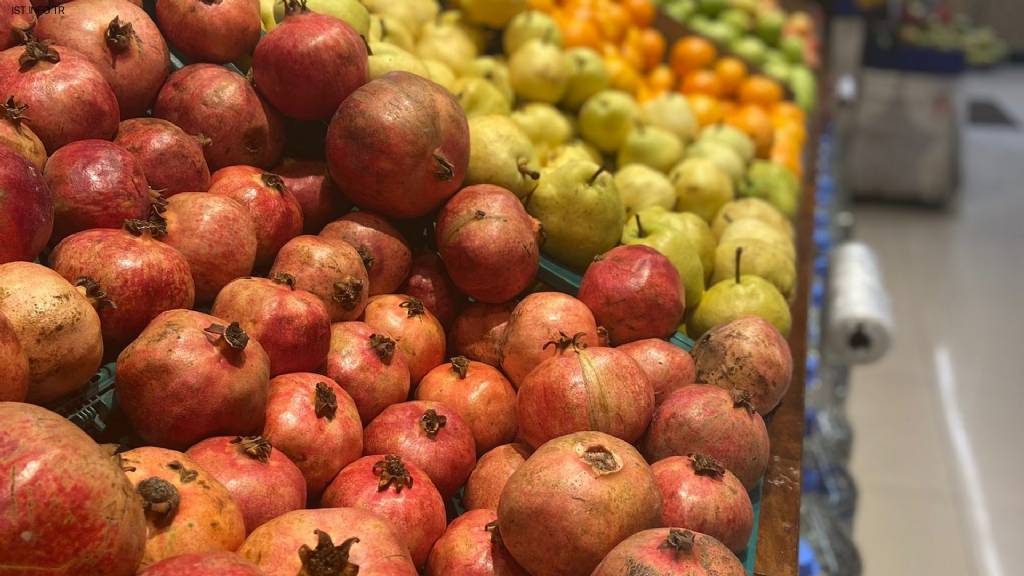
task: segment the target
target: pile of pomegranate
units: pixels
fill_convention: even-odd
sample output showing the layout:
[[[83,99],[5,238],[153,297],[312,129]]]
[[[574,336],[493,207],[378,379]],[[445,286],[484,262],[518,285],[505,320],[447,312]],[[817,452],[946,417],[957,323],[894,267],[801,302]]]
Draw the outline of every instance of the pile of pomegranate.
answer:
[[[764,415],[778,406],[789,384],[793,362],[785,340],[768,322],[744,318],[707,332],[691,355],[663,339],[682,313],[679,278],[629,279],[634,264],[672,271],[666,258],[653,250],[614,250],[587,270],[585,301],[536,284],[543,232],[513,192],[489,183],[463,187],[469,156],[468,122],[456,98],[435,82],[402,71],[369,80],[367,43],[348,23],[291,1],[283,24],[261,38],[257,0],[158,0],[154,18],[130,0],[75,0],[35,16],[1,1],[0,32],[21,40],[0,52],[0,478],[0,572],[8,574],[266,576],[743,574],[738,558],[751,535],[753,515],[747,491],[755,488],[770,462]],[[115,362],[117,406],[131,434],[98,442],[45,407],[83,392],[102,363]],[[634,296],[675,290],[662,309]],[[252,55],[250,78],[222,64]],[[169,47],[192,62],[172,73]]]

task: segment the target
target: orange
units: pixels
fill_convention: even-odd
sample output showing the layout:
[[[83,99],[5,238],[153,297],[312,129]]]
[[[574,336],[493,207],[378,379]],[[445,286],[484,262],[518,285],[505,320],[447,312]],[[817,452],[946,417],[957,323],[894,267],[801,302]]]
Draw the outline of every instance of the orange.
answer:
[[[633,25],[631,15],[628,10],[618,3],[610,3],[595,12],[595,18],[602,34],[606,40],[614,42],[620,42],[625,35],[627,30]]]
[[[672,48],[670,56],[670,63],[673,69],[678,75],[683,76],[690,72],[707,68],[713,63],[717,55],[717,51],[711,42],[703,38],[695,36],[686,36],[677,41]]]
[[[653,28],[645,28],[639,32],[640,38],[640,46],[644,56],[644,70],[650,70],[659,65],[663,60],[666,49],[666,41],[663,35]]]
[[[782,165],[787,168],[797,176],[802,179],[804,170],[803,159],[799,149],[786,145],[775,145],[772,148],[769,158],[771,162]]]
[[[670,90],[675,86],[676,78],[674,73],[671,68],[664,64],[658,66],[651,71],[647,78],[647,82],[650,87],[656,89],[661,93]]]
[[[743,61],[733,57],[726,57],[719,60],[715,65],[714,69],[721,82],[724,95],[734,95],[746,78],[748,73],[747,67]]]
[[[802,148],[806,140],[806,129],[801,123],[790,122],[779,124],[773,122],[776,143],[783,142],[793,142],[798,148]]]
[[[783,96],[783,91],[781,86],[777,81],[762,75],[753,75],[746,80],[740,85],[739,92],[739,101],[744,104],[756,104],[766,108],[770,108],[780,102]]]
[[[691,108],[700,126],[703,127],[720,122],[723,116],[721,102],[715,98],[704,94],[693,94],[687,96]]]
[[[638,103],[642,104],[655,98],[665,91],[660,90],[642,81],[638,86],[635,96]]]
[[[757,104],[747,104],[741,106],[725,118],[725,122],[743,131],[753,139],[756,147],[758,157],[765,158],[769,156],[774,140],[775,133],[770,117],[766,111]]]
[[[630,14],[635,25],[642,28],[650,25],[654,20],[656,16],[656,7],[651,0],[622,0],[622,4]]]
[[[602,47],[602,40],[601,33],[595,22],[589,20],[574,18],[569,14],[559,20],[559,26],[561,30],[565,46],[568,48],[575,47],[587,47],[600,51]]]
[[[555,0],[530,0],[530,7],[535,10],[548,13],[552,12],[556,8],[556,4]]]
[[[712,71],[708,70],[697,70],[688,74],[684,77],[680,92],[687,94],[704,94],[715,97],[721,96],[723,91],[721,82],[717,75]]]
[[[645,70],[645,56],[643,48],[640,44],[639,31],[635,29],[631,29],[627,35],[626,39],[618,49],[618,52],[630,65],[638,70]]]
[[[631,94],[635,94],[641,82],[641,77],[635,68],[628,63],[625,59],[620,56],[605,56],[604,61],[606,70],[609,76],[611,87]]]
[[[805,125],[806,121],[805,111],[796,104],[788,101],[782,101],[772,107],[771,112],[773,122],[778,126],[783,123],[790,122],[796,123],[801,125]]]

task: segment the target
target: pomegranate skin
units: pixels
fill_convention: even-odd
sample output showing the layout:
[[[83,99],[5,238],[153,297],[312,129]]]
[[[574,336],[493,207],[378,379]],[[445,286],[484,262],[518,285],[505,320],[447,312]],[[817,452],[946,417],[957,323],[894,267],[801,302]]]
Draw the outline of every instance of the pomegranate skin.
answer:
[[[152,444],[174,447],[187,447],[204,438],[216,435],[247,435],[257,433],[263,425],[269,378],[269,359],[258,341],[251,339],[244,343],[211,333],[206,330],[229,327],[229,321],[191,310],[172,310],[161,314],[117,357],[116,390],[122,408],[138,435]]]
[[[303,216],[303,233],[308,234],[318,234],[329,223],[342,215],[352,205],[342,195],[330,177],[325,162],[286,158],[273,169],[273,173],[281,176],[287,189],[293,194],[300,205]]]
[[[41,173],[44,168],[47,158],[46,148],[33,131],[24,122],[23,116],[27,110],[21,108],[17,102],[13,100],[0,105],[0,148],[5,148],[23,157]]]
[[[21,346],[16,333],[13,327],[2,312],[0,312],[0,402],[24,402],[28,393],[29,379],[29,371],[28,358]]]
[[[404,401],[408,398],[411,384],[408,367],[401,355],[395,354],[396,344],[387,333],[377,330],[362,322],[340,322],[332,325],[330,350],[325,365],[324,372],[338,383],[353,399],[363,424],[367,424],[388,406]]]
[[[666,341],[658,339],[643,339],[619,346],[616,348],[629,355],[647,376],[654,389],[655,406],[660,405],[663,400],[676,390],[696,382],[695,369],[693,357],[686,351]]]
[[[160,29],[174,48],[191,61],[225,64],[252,53],[259,40],[261,28],[259,0],[222,0],[214,2],[203,0],[158,0],[156,8],[156,16]]]
[[[57,241],[77,232],[95,228],[119,228],[127,219],[145,219],[150,211],[151,197],[148,185],[141,165],[132,154],[117,144],[102,140],[81,140],[67,145],[53,153],[47,163],[44,174],[54,199],[54,229],[51,241]]]
[[[30,261],[36,258],[47,243],[52,233],[54,209],[51,192],[41,173],[24,158],[7,148],[0,146],[0,188],[5,192],[0,198],[0,235],[4,240],[0,245],[0,264],[19,260]]]
[[[440,86],[428,80],[407,72],[391,72],[362,86],[342,102],[330,123],[326,144],[326,155],[331,174],[347,197],[359,206],[393,218],[412,218],[425,215],[434,210],[459,189],[468,168],[469,132],[465,114],[453,96]]]
[[[457,412],[437,402],[421,401],[410,401],[389,406],[364,429],[364,454],[394,454],[424,471],[444,498],[452,497],[466,481],[476,464],[476,453],[472,433]]]
[[[588,576],[611,549],[625,538],[642,530],[658,526],[661,513],[661,497],[649,468],[638,452],[626,442],[599,432],[580,432],[560,437],[543,445],[512,475],[502,493],[498,509],[498,524],[503,542],[517,562],[531,574],[547,576]]]
[[[452,354],[465,356],[470,359],[488,364],[496,367],[500,366],[501,354],[500,347],[508,321],[515,306],[514,301],[499,304],[470,303],[455,319],[448,334],[448,350]]]
[[[306,290],[318,296],[327,306],[332,322],[349,321],[361,316],[366,306],[369,280],[363,261],[356,249],[344,242],[325,240],[319,236],[304,235],[295,237],[282,247],[270,270],[270,274],[288,274],[295,278],[295,288]]]
[[[83,432],[61,416],[37,406],[13,402],[0,402],[0,472],[8,481],[0,495],[0,560],[6,574],[17,575],[43,572],[63,576],[93,575],[98,576],[129,576],[135,574],[145,548],[146,530],[141,501],[115,461]]]
[[[164,560],[150,566],[138,576],[181,576],[185,575],[194,576],[264,576],[264,572],[257,566],[234,553],[228,552],[207,552],[203,553],[185,554]]]
[[[331,379],[318,374],[308,373],[295,373],[278,376],[271,380],[263,436],[269,440],[275,448],[289,457],[299,469],[306,480],[307,492],[310,496],[318,496],[339,471],[362,455],[363,443],[362,426],[355,404],[346,392]]]
[[[404,360],[409,369],[412,382],[419,382],[427,372],[443,362],[446,345],[444,330],[437,318],[417,299],[407,295],[393,294],[375,296],[370,299],[364,312],[364,321],[372,327],[391,336],[396,342],[396,351]]]
[[[133,154],[142,166],[143,172],[150,187],[161,192],[165,198],[183,192],[204,192],[209,188],[211,175],[203,153],[203,148],[198,139],[168,121],[158,118],[133,118],[121,122],[114,142]]]
[[[734,554],[722,543],[707,535],[677,528],[660,528],[642,531],[629,537],[616,546],[593,572],[592,576],[620,576],[631,572],[643,574],[647,573],[668,576],[742,576],[747,573]]]
[[[30,0],[0,0],[0,50],[5,50],[20,43],[24,32],[31,30],[37,22],[37,18]]]
[[[439,256],[433,251],[422,252],[414,258],[410,274],[401,288],[401,293],[419,299],[430,312],[434,314],[445,330],[451,326],[455,317],[466,301],[465,296],[460,293],[449,277]]]
[[[370,286],[369,296],[392,293],[400,287],[410,273],[412,262],[412,253],[406,238],[384,218],[371,212],[357,211],[348,213],[337,220],[326,225],[319,234],[323,239],[344,241],[357,249],[362,257],[369,276]]]
[[[453,521],[431,552],[426,571],[426,576],[530,576],[514,560],[502,543],[496,527],[497,514],[492,509],[480,509],[467,512]]]
[[[501,494],[509,478],[530,455],[529,448],[522,444],[513,443],[499,446],[482,455],[466,483],[463,499],[463,504],[467,510],[485,509],[492,510],[497,509]]]

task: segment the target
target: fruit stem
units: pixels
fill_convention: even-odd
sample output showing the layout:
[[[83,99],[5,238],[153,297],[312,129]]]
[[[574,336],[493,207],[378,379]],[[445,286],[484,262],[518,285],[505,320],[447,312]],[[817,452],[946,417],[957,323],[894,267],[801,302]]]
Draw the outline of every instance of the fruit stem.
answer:
[[[262,463],[268,463],[272,450],[272,446],[266,439],[261,436],[236,436],[231,442],[231,444],[238,444],[243,454]]]
[[[588,185],[593,185],[596,180],[600,175],[606,171],[605,166],[600,166],[596,172],[588,179]]]
[[[737,388],[733,388],[731,392],[732,400],[733,398],[734,407],[741,407],[747,410],[749,414],[753,414],[756,410],[752,400],[752,395],[750,391]]]
[[[396,346],[396,342],[386,335],[380,334],[371,334],[369,339],[371,348],[375,351],[381,361],[386,364],[389,364],[394,354]]]
[[[295,287],[296,280],[294,276],[288,273],[276,272],[271,275],[270,278],[271,281],[277,284],[282,284],[287,286],[294,291]]]
[[[115,15],[109,24],[105,32],[105,40],[106,44],[112,53],[122,53],[130,48],[132,40],[138,40],[138,36],[133,29],[132,22],[121,22],[119,16]]]
[[[208,334],[218,336],[214,341],[222,341],[228,344],[229,347],[234,350],[244,350],[250,338],[240,326],[238,322],[231,322],[227,327],[217,324],[212,324],[203,331]]]
[[[491,542],[498,545],[503,544],[501,539],[500,532],[498,528],[498,524],[496,520],[492,521],[485,525],[485,530],[491,534]]]
[[[83,294],[94,308],[98,311],[106,307],[113,309],[117,309],[116,303],[112,301],[99,283],[95,280],[89,277],[82,276],[77,278],[74,285],[79,288],[79,292]]]
[[[585,332],[579,332],[570,337],[565,333],[559,330],[559,339],[548,341],[542,348],[546,350],[550,346],[554,346],[559,354],[572,347],[574,351],[578,352],[588,347],[583,338],[586,334]]]
[[[399,307],[407,309],[407,316],[411,318],[416,316],[425,314],[425,307],[422,301],[415,297],[409,296],[406,300],[399,304]]]
[[[372,468],[372,473],[379,478],[377,490],[381,492],[385,491],[389,488],[394,488],[395,493],[400,493],[405,488],[412,488],[413,484],[413,479],[399,456],[392,454],[388,454],[381,460],[375,463]]]
[[[428,409],[420,419],[421,426],[429,438],[435,438],[441,429],[445,427],[447,420],[446,416],[437,414],[436,409]]]
[[[337,409],[337,398],[335,392],[326,382],[321,381],[316,383],[315,387],[314,410],[317,418],[325,418],[329,421],[333,421],[335,417]]]
[[[695,535],[692,531],[675,528],[671,528],[666,539],[659,547],[659,549],[670,549],[674,551],[675,558],[677,561],[681,553],[691,553],[695,542]]]
[[[154,523],[158,526],[166,526],[172,522],[177,512],[180,502],[179,492],[173,484],[159,477],[150,477],[140,482],[136,489],[137,493],[142,497],[144,511],[153,515]]]
[[[339,303],[347,310],[352,310],[358,305],[362,291],[363,285],[362,280],[349,276],[344,281],[335,283],[333,287],[334,291],[333,300]]]
[[[316,547],[312,550],[306,545],[301,546],[298,552],[302,564],[297,576],[356,576],[359,572],[359,566],[349,561],[350,551],[352,545],[361,541],[356,536],[345,540],[340,546],[335,546],[329,534],[318,529],[314,531],[318,540]]]
[[[450,359],[452,370],[456,373],[460,379],[466,379],[470,364],[470,360],[464,356],[459,355]]]
[[[262,173],[260,178],[265,185],[283,194],[286,190],[283,178],[277,174],[269,173]]]
[[[741,260],[743,249],[742,245],[736,248],[735,257],[735,283],[740,285],[741,281]]]
[[[522,162],[518,164],[518,170],[520,174],[533,180],[538,180],[541,176],[539,172],[534,170],[530,169],[526,162]]]
[[[0,117],[12,123],[20,135],[22,127],[21,122],[31,120],[23,113],[30,107],[26,104],[19,105],[15,100],[13,96],[10,96],[4,105],[0,109]]]
[[[642,225],[641,219],[639,213],[636,213],[634,216],[638,231],[638,237],[643,238],[647,236],[646,232]]]
[[[40,62],[45,61],[56,64],[60,61],[60,55],[50,45],[50,41],[41,41],[29,39],[25,46],[25,50],[19,58],[20,71],[24,72],[32,68]]]

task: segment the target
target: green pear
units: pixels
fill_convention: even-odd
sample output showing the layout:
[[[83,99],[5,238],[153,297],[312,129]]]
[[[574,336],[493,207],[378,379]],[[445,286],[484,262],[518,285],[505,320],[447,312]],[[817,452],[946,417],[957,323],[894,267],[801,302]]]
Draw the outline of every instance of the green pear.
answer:
[[[670,228],[682,234],[697,251],[703,269],[705,282],[710,280],[714,267],[716,241],[706,222],[695,214],[683,212],[671,212],[660,206],[652,206],[637,211],[641,221],[652,226],[661,226]],[[631,214],[624,227],[621,240],[624,244],[637,237],[639,233],[636,219]]]
[[[780,50],[788,61],[793,64],[803,64],[805,56],[805,47],[804,40],[797,36],[787,36],[782,38],[780,45]]]
[[[511,55],[530,40],[537,39],[562,47],[563,40],[560,28],[553,18],[547,14],[534,10],[528,10],[518,14],[513,18],[505,29],[503,35],[503,43],[505,55]]]
[[[785,13],[777,8],[769,8],[757,11],[755,15],[755,30],[759,37],[768,45],[777,45],[781,38],[782,30],[785,24]]]
[[[685,158],[703,158],[713,162],[730,176],[735,187],[740,183],[746,172],[746,167],[744,161],[734,149],[723,143],[710,140],[701,140],[686,149]]]
[[[478,77],[463,77],[456,80],[453,92],[462,107],[468,118],[484,115],[499,115],[508,116],[511,112],[510,104],[496,87],[485,79]]]
[[[717,326],[748,316],[758,316],[770,323],[784,335],[788,337],[791,327],[791,318],[789,306],[786,300],[773,283],[752,274],[740,275],[742,250],[737,248],[734,258],[738,263],[734,264],[735,276],[716,283],[706,292],[701,302],[693,312],[688,321],[688,335],[696,339]]]
[[[788,232],[772,224],[753,217],[735,219],[726,227],[719,239],[720,243],[738,240],[756,240],[772,246],[783,253],[790,260],[796,261],[796,252],[793,239]]]
[[[545,173],[553,170],[570,161],[580,161],[596,163],[600,163],[602,160],[600,153],[590,145],[581,140],[575,140],[564,145],[553,148],[547,148],[545,153],[541,158],[541,162]]]
[[[728,226],[735,221],[748,218],[756,218],[776,228],[792,239],[794,235],[793,227],[790,221],[776,208],[766,201],[759,198],[741,198],[724,205],[716,215],[712,223],[711,228],[714,235],[720,238]]]
[[[646,124],[668,130],[675,134],[684,145],[693,140],[698,128],[697,121],[687,100],[683,95],[675,92],[666,92],[643,104],[641,108],[639,117],[640,121]]]
[[[644,220],[643,215],[638,213],[631,218],[635,236],[630,236],[623,232],[624,244],[650,246],[666,256],[677,270],[684,285],[685,303],[688,308],[698,305],[703,298],[705,287],[705,281],[703,267],[697,250],[678,229],[674,228],[676,224],[668,220],[655,219],[651,221]]]
[[[568,57],[560,47],[542,40],[535,39],[527,42],[516,51],[509,59],[509,78],[514,92],[525,100],[555,103],[561,99],[567,90],[571,69],[571,65]]]
[[[460,0],[459,6],[469,20],[479,25],[497,29],[504,28],[518,14],[528,9],[530,0]],[[393,2],[396,0],[388,0]]]
[[[442,86],[451,93],[455,93],[455,86],[457,77],[454,71],[444,63],[437,60],[429,59],[421,59],[428,71],[430,79]]]
[[[817,80],[813,72],[805,66],[796,66],[791,71],[788,84],[794,95],[795,102],[803,109],[808,112],[813,111],[817,103]]]
[[[748,171],[746,180],[739,191],[742,196],[761,198],[769,202],[790,219],[794,218],[799,207],[801,191],[799,179],[787,167],[765,160],[758,160],[752,163]]]
[[[443,24],[456,27],[462,30],[473,42],[477,49],[478,54],[486,52],[492,33],[469,21],[461,10],[446,10],[440,14],[437,21]]]
[[[745,164],[749,163],[754,159],[756,152],[756,146],[752,139],[744,132],[730,125],[724,124],[715,124],[706,127],[700,133],[698,137],[698,141],[710,141],[722,143],[730,147],[738,154]]]
[[[429,79],[429,71],[420,59],[414,55],[394,45],[383,42],[369,43],[371,54],[368,59],[369,65],[369,76],[371,80],[393,71],[406,71]]]
[[[561,101],[562,106],[571,110],[577,110],[592,96],[610,87],[610,79],[602,58],[596,51],[585,47],[570,48],[566,53],[571,64],[570,73],[567,89]]]
[[[536,189],[526,202],[528,212],[541,221],[546,237],[543,249],[555,259],[578,271],[584,270],[596,256],[603,253],[617,245],[625,216],[625,211],[612,175],[595,163],[573,160],[545,173]]]
[[[737,248],[743,248],[743,269],[745,274],[760,277],[773,284],[788,301],[795,295],[796,272],[794,261],[774,246],[758,240],[748,239],[733,239],[719,243],[715,252],[714,273],[712,279],[712,284],[735,277],[735,254]]]
[[[615,175],[616,186],[629,216],[646,208],[656,206],[669,210],[673,208],[676,202],[675,188],[664,174],[643,164],[633,164],[620,168]]]
[[[573,138],[573,127],[566,116],[552,105],[544,103],[535,102],[528,103],[512,113],[511,117],[529,137],[536,146],[545,146],[549,148],[553,148],[564,144]]]
[[[390,17],[402,23],[412,34],[414,39],[418,38],[421,27],[437,18],[441,9],[435,0],[405,0],[398,2],[391,0],[361,0],[362,4],[373,14]],[[335,0],[324,0],[333,2]]]
[[[613,90],[606,90],[596,94],[585,102],[579,113],[579,131],[583,138],[602,152],[610,153],[618,151],[626,140],[635,125],[639,110],[635,99],[627,93]]]
[[[422,59],[434,59],[443,62],[459,75],[463,74],[466,68],[478,56],[476,46],[468,35],[461,29],[455,26],[440,25],[435,22],[430,22],[423,26],[416,48],[416,54]]]
[[[735,28],[743,32],[749,32],[753,27],[753,19],[747,11],[737,8],[731,8],[724,11],[719,17],[720,20],[729,24]]]
[[[411,53],[415,48],[415,39],[412,33],[405,24],[391,16],[372,14],[370,18],[369,32],[367,39],[371,46],[376,43],[387,43],[398,47]]]
[[[469,118],[470,138],[470,158],[465,181],[465,185],[480,184],[492,184],[508,189],[521,199],[528,197],[536,189],[540,175],[533,145],[527,136],[518,125],[506,116],[494,115],[486,115]]]
[[[357,0],[307,0],[306,9],[313,12],[329,15],[344,21],[354,28],[360,35],[368,36],[370,28],[370,15],[366,7]],[[273,16],[276,23],[280,23],[286,16],[286,1],[272,1],[273,7]],[[265,1],[261,0],[261,7]],[[267,28],[268,32],[274,28]]]
[[[669,177],[677,192],[676,210],[695,213],[709,223],[724,204],[733,200],[734,192],[732,182],[728,174],[711,161],[701,158],[692,158],[683,161],[671,170]]]
[[[768,48],[762,40],[756,37],[750,36],[744,36],[733,41],[729,46],[731,51],[738,57],[749,62],[758,68],[765,63]]]
[[[683,158],[683,144],[676,135],[669,131],[658,127],[637,124],[629,133],[619,150],[617,160],[619,166],[624,166],[632,164],[642,164],[666,174]]]
[[[515,94],[512,88],[509,76],[509,70],[507,64],[503,61],[491,56],[481,56],[472,61],[467,67],[463,75],[468,76],[482,77],[490,82],[498,88],[510,103],[515,102]]]

